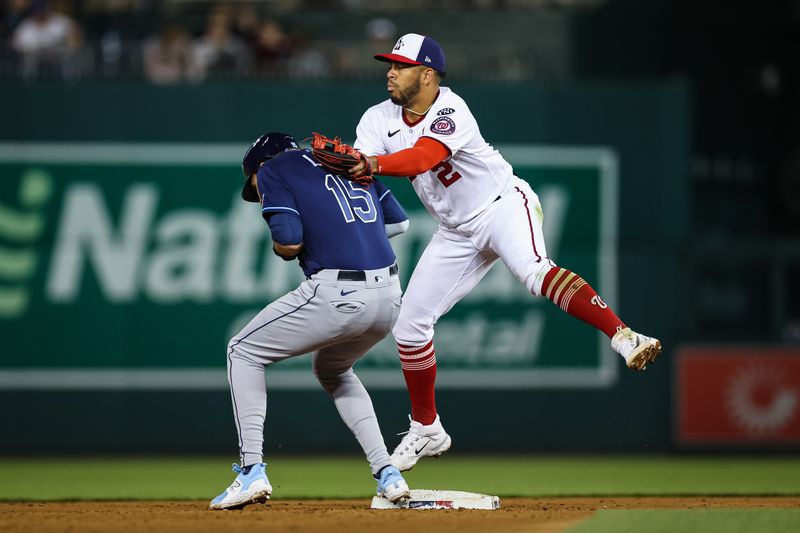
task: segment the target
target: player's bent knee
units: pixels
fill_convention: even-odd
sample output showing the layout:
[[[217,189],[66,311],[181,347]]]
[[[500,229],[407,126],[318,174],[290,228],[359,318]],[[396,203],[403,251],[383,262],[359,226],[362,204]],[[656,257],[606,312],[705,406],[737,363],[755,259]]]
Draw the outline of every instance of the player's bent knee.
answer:
[[[230,354],[236,353],[237,343],[238,345],[238,339],[235,337],[229,340],[227,347],[227,353]]]
[[[413,346],[421,346],[426,344],[434,337],[434,325],[438,317],[430,316],[430,310],[426,307],[415,305],[411,300],[405,300],[402,304],[398,318],[392,329],[392,333],[395,340],[398,344]]]
[[[227,353],[230,359],[234,358],[241,359],[250,360],[251,358],[244,345],[241,341],[242,340],[235,337],[229,341],[228,346]]]
[[[322,369],[314,366],[313,371],[319,383],[327,392],[332,393],[339,386],[355,374],[351,366],[343,370],[339,370],[326,368]]]
[[[392,333],[396,343],[411,346],[422,346],[428,343],[433,338],[433,332],[432,328],[427,328],[419,324],[399,320],[392,329]]]
[[[337,376],[326,376],[316,375],[317,379],[321,386],[329,393],[333,393],[341,382],[340,378]]]

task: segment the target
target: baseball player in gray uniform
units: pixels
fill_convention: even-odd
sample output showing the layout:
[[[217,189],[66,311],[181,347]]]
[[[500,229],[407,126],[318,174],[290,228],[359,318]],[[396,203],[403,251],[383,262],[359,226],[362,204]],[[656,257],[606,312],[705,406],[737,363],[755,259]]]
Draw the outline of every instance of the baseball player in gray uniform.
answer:
[[[228,376],[242,464],[233,466],[237,476],[233,483],[210,503],[211,510],[234,509],[253,503],[267,501],[273,492],[262,457],[266,403],[265,367],[285,359],[312,352],[312,369],[323,388],[330,394],[338,411],[362,447],[377,483],[377,493],[393,502],[409,497],[409,486],[391,462],[369,395],[352,369],[355,362],[389,333],[399,314],[401,292],[397,265],[388,238],[408,229],[408,216],[389,190],[377,181],[365,187],[324,171],[308,150],[301,150],[291,135],[271,133],[259,137],[245,154],[242,166],[246,179],[242,194],[244,200],[261,203],[262,213],[270,228],[275,253],[286,260],[297,259],[307,278],[299,287],[268,305],[229,342],[227,353]]]

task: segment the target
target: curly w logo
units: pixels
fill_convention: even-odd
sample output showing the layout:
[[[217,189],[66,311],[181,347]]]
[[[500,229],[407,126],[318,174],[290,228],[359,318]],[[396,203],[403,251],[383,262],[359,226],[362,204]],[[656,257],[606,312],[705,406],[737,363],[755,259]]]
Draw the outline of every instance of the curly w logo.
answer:
[[[42,209],[52,194],[52,180],[50,175],[43,170],[29,169],[22,175],[16,205],[6,205],[0,202],[0,319],[20,316],[26,311],[30,298],[27,283],[34,275],[37,261],[35,246],[44,229],[45,218]]]

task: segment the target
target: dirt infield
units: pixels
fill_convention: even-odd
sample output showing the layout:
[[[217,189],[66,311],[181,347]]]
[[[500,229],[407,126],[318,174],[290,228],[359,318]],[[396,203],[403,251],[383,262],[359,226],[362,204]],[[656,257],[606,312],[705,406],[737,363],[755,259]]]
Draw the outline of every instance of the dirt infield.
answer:
[[[242,511],[211,512],[206,510],[207,502],[67,502],[45,503],[0,503],[0,532],[112,532],[116,531],[151,532],[272,532],[276,531],[326,533],[373,531],[382,533],[399,532],[405,533],[450,532],[466,533],[492,531],[499,532],[558,532],[585,519],[598,509],[675,509],[700,508],[799,507],[800,497],[752,497],[626,498],[501,498],[501,509],[493,511],[369,510],[369,500],[329,500],[319,501],[275,500],[263,505],[251,506]]]

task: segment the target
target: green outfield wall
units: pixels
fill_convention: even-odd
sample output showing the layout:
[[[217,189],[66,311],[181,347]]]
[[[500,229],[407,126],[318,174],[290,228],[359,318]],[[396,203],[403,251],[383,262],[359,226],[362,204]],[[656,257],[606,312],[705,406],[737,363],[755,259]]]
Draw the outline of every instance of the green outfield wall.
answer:
[[[298,285],[300,269],[271,255],[268,231],[256,208],[239,200],[241,155],[251,139],[267,130],[283,130],[302,138],[313,129],[350,138],[363,109],[383,98],[378,84],[252,84],[162,88],[140,85],[2,86],[0,94],[13,104],[0,122],[0,398],[7,407],[0,415],[0,452],[194,452],[236,450],[224,369],[226,341],[265,304]],[[669,354],[682,329],[681,252],[687,238],[688,95],[682,82],[660,84],[551,88],[525,85],[451,84],[469,102],[486,138],[504,153],[518,175],[529,181],[542,199],[548,252],[559,264],[581,273],[631,326],[659,335],[667,347],[665,359],[642,375],[630,375],[601,334],[567,316],[547,302],[530,297],[501,264],[436,327],[441,411],[452,435],[464,450],[664,450],[670,438]],[[270,368],[267,449],[355,451],[355,443],[311,375],[308,356]],[[359,363],[357,370],[373,396],[386,436],[404,429],[408,405],[392,341],[388,338]],[[411,231],[393,241],[404,285],[435,227],[405,180],[384,179],[411,215]]]

